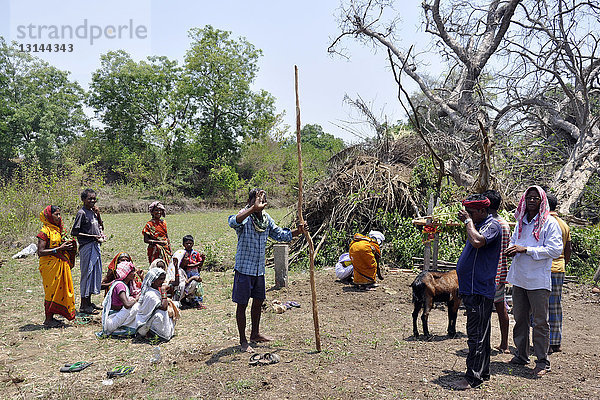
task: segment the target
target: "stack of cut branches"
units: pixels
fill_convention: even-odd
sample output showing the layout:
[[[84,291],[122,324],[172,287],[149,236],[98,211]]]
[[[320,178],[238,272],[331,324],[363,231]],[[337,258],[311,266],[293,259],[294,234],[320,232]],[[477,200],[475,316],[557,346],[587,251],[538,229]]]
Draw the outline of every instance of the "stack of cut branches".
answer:
[[[407,216],[413,216],[418,213],[418,207],[411,194],[409,187],[411,168],[401,163],[395,164],[384,164],[376,157],[358,154],[354,151],[344,162],[332,163],[331,174],[307,191],[305,198],[304,216],[317,243],[316,252],[318,252],[331,230],[350,232],[353,226],[358,226],[361,231],[366,232],[373,228],[372,224],[379,209],[385,212],[393,211]],[[301,239],[292,244],[290,262],[295,260],[306,245],[305,240]]]

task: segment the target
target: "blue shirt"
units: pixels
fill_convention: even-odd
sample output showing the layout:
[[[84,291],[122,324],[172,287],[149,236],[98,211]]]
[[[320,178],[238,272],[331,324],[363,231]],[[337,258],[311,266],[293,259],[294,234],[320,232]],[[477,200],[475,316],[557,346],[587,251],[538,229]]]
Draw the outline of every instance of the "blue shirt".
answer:
[[[265,212],[263,212],[263,218],[267,218],[268,224],[264,232],[256,232],[250,216],[245,219],[240,223],[236,223],[236,215],[230,215],[228,219],[229,226],[235,229],[238,237],[237,250],[235,258],[235,265],[234,269],[240,273],[253,276],[261,276],[265,274],[265,250],[268,236],[277,242],[289,242],[293,239],[291,229],[278,227],[270,216]]]
[[[490,213],[483,222],[475,226],[479,233],[484,237],[486,242],[484,246],[477,248],[473,247],[468,240],[462,252],[457,264],[457,272],[459,284],[459,293],[462,295],[482,295],[493,300],[495,292],[495,279],[497,271],[502,241],[502,229],[500,224]]]

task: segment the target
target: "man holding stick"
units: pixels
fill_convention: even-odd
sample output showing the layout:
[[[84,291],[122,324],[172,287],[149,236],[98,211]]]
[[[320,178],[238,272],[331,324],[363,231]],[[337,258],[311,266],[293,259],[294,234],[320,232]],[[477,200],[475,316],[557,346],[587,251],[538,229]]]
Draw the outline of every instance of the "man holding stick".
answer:
[[[236,320],[239,333],[241,350],[247,352],[254,352],[246,337],[246,309],[250,298],[254,299],[251,306],[251,325],[250,341],[259,343],[272,340],[273,339],[260,333],[259,327],[261,314],[261,307],[266,297],[265,282],[265,250],[268,236],[279,242],[289,242],[307,229],[306,224],[294,230],[278,227],[270,216],[264,210],[267,204],[266,191],[254,187],[249,193],[248,204],[238,214],[229,216],[228,220],[229,226],[235,229],[238,237],[237,250],[235,260],[235,271],[232,298],[233,302],[237,303]]]

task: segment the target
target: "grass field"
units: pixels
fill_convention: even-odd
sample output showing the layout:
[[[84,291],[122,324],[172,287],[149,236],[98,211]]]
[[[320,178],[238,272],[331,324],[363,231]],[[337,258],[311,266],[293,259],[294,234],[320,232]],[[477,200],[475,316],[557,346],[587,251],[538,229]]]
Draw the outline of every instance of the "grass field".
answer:
[[[181,242],[184,235],[191,234],[195,239],[195,249],[206,253],[209,259],[227,268],[233,267],[237,238],[234,230],[228,226],[227,219],[229,215],[237,213],[238,209],[210,211],[196,213],[172,214],[167,215],[165,219],[167,223],[169,236],[174,250],[182,247]],[[110,239],[102,245],[103,262],[107,265],[115,254],[121,251],[128,251],[133,258],[135,263],[147,267],[147,246],[143,241],[142,230],[146,222],[150,219],[150,214],[116,214],[103,216],[107,235]],[[286,208],[268,209],[269,214],[279,223],[285,225],[285,217],[288,211]]]

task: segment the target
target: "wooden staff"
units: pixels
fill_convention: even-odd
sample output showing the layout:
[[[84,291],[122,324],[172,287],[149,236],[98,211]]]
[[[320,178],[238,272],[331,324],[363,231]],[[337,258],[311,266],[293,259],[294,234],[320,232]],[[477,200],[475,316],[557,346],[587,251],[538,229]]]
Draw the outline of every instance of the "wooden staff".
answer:
[[[295,65],[295,84],[296,106],[296,133],[297,141],[298,163],[299,173],[298,177],[299,181],[298,188],[298,217],[300,225],[302,228],[305,222],[302,214],[303,200],[303,172],[301,148],[301,134],[300,111],[298,89],[298,67]],[[314,245],[309,232],[303,228],[302,229],[303,233],[309,245],[310,273],[310,281],[312,296],[312,306],[314,326],[316,346],[317,353],[321,351],[317,304],[316,297],[314,254]]]

